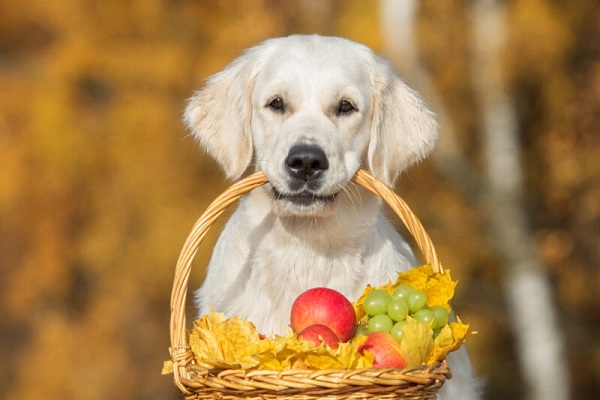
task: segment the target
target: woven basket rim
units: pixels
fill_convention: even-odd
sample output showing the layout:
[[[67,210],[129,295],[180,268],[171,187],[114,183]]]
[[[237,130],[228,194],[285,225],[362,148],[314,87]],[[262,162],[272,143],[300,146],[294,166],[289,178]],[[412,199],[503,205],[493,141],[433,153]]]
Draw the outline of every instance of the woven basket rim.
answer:
[[[183,246],[176,267],[171,296],[171,312],[170,331],[174,381],[183,394],[197,398],[211,398],[210,392],[219,392],[218,398],[237,398],[235,393],[252,393],[265,399],[277,393],[285,394],[285,398],[292,398],[300,392],[305,399],[310,392],[320,396],[328,393],[328,398],[350,398],[355,391],[375,394],[384,390],[380,386],[403,393],[407,386],[428,392],[439,388],[443,382],[451,376],[445,360],[428,366],[412,367],[399,370],[371,368],[358,370],[329,370],[325,371],[305,370],[273,371],[255,371],[248,373],[243,370],[210,371],[196,364],[189,343],[187,330],[186,307],[188,284],[194,258],[207,232],[228,207],[248,192],[267,183],[268,179],[263,172],[257,172],[232,184],[211,203],[194,225]],[[361,168],[352,178],[353,182],[365,188],[385,201],[407,228],[424,256],[426,263],[431,265],[435,272],[444,273],[432,241],[419,220],[404,200],[385,184]],[[204,391],[206,397],[199,395]]]

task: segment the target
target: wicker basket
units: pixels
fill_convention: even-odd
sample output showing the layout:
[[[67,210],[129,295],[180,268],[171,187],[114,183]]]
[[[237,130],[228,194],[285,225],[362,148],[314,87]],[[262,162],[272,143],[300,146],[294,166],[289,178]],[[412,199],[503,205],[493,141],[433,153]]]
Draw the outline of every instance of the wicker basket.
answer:
[[[217,218],[234,202],[247,192],[266,183],[268,178],[260,171],[236,183],[214,200],[197,222],[184,245],[177,264],[171,298],[171,354],[175,384],[188,399],[367,399],[434,399],[441,386],[451,375],[445,360],[426,366],[397,369],[381,369],[375,368],[351,370],[341,369],[331,370],[245,371],[240,369],[219,371],[210,370],[195,364],[188,340],[185,309],[188,283],[193,259],[205,235]],[[426,260],[436,272],[443,273],[443,269],[438,259],[432,242],[422,225],[403,200],[384,184],[365,171],[360,169],[353,178],[354,182],[364,187],[383,199],[400,218],[414,238]]]

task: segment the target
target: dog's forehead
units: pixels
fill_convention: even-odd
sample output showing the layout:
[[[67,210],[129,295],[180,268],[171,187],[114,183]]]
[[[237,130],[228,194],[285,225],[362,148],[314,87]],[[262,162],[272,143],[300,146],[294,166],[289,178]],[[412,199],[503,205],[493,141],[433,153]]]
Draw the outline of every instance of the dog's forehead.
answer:
[[[371,68],[369,64],[372,54],[364,46],[346,40],[342,41],[334,41],[322,40],[300,43],[303,45],[292,45],[292,41],[282,40],[270,49],[269,56],[265,59],[256,79],[262,83],[258,86],[267,88],[272,85],[297,85],[318,87],[322,89],[355,86],[369,85]]]

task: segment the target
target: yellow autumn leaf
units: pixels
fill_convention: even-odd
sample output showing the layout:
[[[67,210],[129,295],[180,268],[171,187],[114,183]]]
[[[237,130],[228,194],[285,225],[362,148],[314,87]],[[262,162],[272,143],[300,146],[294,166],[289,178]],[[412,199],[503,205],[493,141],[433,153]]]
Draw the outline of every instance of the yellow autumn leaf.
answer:
[[[324,370],[329,369],[339,369],[343,368],[341,362],[332,354],[328,352],[318,351],[313,352],[305,353],[298,358],[303,361],[303,363],[307,369],[320,369]]]
[[[438,360],[442,360],[447,354],[449,349],[453,346],[454,342],[453,340],[452,331],[448,325],[444,325],[434,340],[434,344],[432,350],[428,356],[426,363],[430,363]]]
[[[344,343],[340,343],[336,353],[337,358],[341,361],[343,368],[351,369],[370,368],[373,366],[374,358],[370,352],[365,352],[364,355],[358,353],[358,348],[363,345],[367,338],[366,336],[360,336],[353,338],[350,342]]]
[[[393,287],[403,283],[409,284],[418,289],[424,291],[427,296],[427,302],[428,306],[440,305],[445,306],[449,311],[449,303],[453,296],[457,282],[451,280],[450,270],[445,270],[444,274],[435,273],[430,265],[427,264],[410,270],[404,273],[400,273],[396,282]]]
[[[456,350],[465,342],[468,332],[469,325],[461,322],[457,317],[457,321],[443,326],[434,340],[432,351],[428,355],[425,361],[428,364],[444,359],[449,353]]]
[[[163,362],[163,367],[161,373],[163,375],[167,375],[173,373],[173,362],[170,360]]]
[[[406,324],[402,326],[403,336],[402,340],[400,343],[401,353],[405,360],[408,366],[416,366],[421,364],[427,360],[427,355],[430,353],[433,346],[433,332],[429,324],[422,323],[407,315]]]
[[[358,347],[364,343],[365,337],[359,337],[345,343],[340,343],[338,349],[333,349],[324,345],[316,346],[311,342],[298,339],[292,334],[285,337],[275,336],[272,340],[275,345],[273,352],[262,354],[259,356],[264,362],[257,368],[264,369],[283,370],[292,368],[301,369],[329,369],[370,368],[373,364],[373,359],[368,355],[363,355],[357,352]]]
[[[270,350],[272,345],[268,340],[261,338],[253,324],[239,317],[234,317],[227,320],[223,314],[212,312],[196,322],[190,334],[189,343],[198,364],[212,368],[235,368],[250,369],[261,362],[255,355]]]
[[[356,301],[352,303],[357,317],[357,321],[359,324],[366,323],[367,315],[364,311],[362,306],[368,294],[375,289],[372,285],[368,284],[362,293],[360,297]]]

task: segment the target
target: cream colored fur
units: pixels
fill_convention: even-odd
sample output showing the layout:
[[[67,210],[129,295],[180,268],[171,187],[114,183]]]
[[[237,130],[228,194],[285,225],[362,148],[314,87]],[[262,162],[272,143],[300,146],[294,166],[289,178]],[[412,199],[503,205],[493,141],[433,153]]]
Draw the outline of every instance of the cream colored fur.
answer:
[[[203,148],[219,162],[228,178],[236,179],[252,171],[263,170],[271,182],[244,197],[226,225],[215,247],[204,284],[196,294],[200,315],[212,308],[229,316],[240,315],[252,321],[263,334],[284,333],[288,328],[291,303],[303,290],[319,286],[333,287],[351,299],[358,298],[366,284],[380,285],[416,264],[411,250],[381,212],[379,199],[349,181],[358,168],[365,168],[391,186],[401,172],[431,152],[438,135],[436,120],[421,98],[398,78],[389,62],[373,54],[367,47],[342,38],[298,35],[268,40],[243,54],[221,72],[209,78],[206,86],[192,97],[185,112],[185,121]],[[295,145],[308,145],[322,149],[327,158],[327,167],[313,187],[307,184],[299,190],[286,165],[286,158]],[[445,384],[439,399],[477,399],[471,365],[465,350],[460,350],[449,357],[454,377]],[[309,201],[294,201],[294,195],[310,193]],[[342,103],[353,108],[348,112],[340,112]]]

